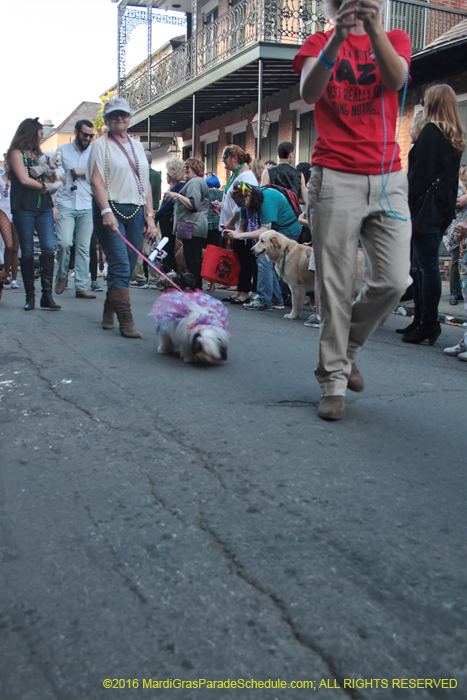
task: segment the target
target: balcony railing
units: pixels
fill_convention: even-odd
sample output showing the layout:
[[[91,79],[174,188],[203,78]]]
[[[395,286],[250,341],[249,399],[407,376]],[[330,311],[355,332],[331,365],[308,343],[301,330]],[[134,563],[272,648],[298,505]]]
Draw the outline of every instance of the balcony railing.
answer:
[[[322,0],[243,0],[207,26],[194,37],[132,80],[126,82],[122,93],[129,101],[134,110],[138,110],[172,91],[224,61],[240,53],[246,48],[259,42],[289,45],[301,45],[308,35],[331,27],[322,12]],[[449,29],[467,17],[467,11],[453,10],[435,5],[429,5],[421,0],[393,0],[386,3],[383,20],[387,29],[399,28],[405,30],[411,36],[414,52],[419,51]]]
[[[437,5],[429,4],[420,0],[392,0],[386,7],[385,11],[388,15],[385,19],[385,25],[387,29],[404,29],[411,37],[413,53],[417,53],[443,34],[467,18],[467,11],[456,10]]]

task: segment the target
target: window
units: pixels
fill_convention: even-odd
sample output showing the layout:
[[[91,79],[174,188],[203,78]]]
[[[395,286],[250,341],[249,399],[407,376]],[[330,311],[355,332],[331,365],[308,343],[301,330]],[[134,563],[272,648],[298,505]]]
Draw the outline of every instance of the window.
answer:
[[[206,144],[206,151],[205,162],[206,172],[212,172],[213,174],[217,174],[218,145],[217,141]]]
[[[262,139],[261,146],[261,159],[263,163],[271,160],[277,163],[278,132],[279,134],[279,121],[271,123],[267,137]]]
[[[188,146],[184,146],[182,150],[182,157],[184,161],[192,157],[192,146],[190,145]]]
[[[241,132],[233,135],[232,139],[232,143],[239,146],[241,148],[245,151],[246,149],[246,130],[245,132]]]
[[[306,162],[310,163],[314,145],[318,135],[316,129],[314,121],[314,111],[309,111],[300,115],[300,129],[299,152],[299,162]]]

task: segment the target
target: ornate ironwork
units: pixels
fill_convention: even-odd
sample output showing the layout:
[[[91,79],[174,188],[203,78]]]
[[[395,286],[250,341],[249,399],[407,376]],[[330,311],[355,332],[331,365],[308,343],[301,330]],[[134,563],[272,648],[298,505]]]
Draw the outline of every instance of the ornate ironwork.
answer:
[[[153,9],[152,2],[148,2],[147,8],[143,9],[138,9],[118,6],[118,91],[121,95],[124,87],[126,68],[126,47],[130,40],[131,34],[136,27],[143,24],[147,26],[148,30],[148,64],[150,64],[152,36],[152,22],[158,22],[178,26],[186,27],[186,17],[171,15]]]
[[[408,33],[411,39],[413,53],[418,52],[450,29],[458,24],[467,17],[467,11],[429,4],[420,0],[393,0],[386,9],[387,14],[385,24],[388,30],[396,28],[402,29]]]
[[[322,8],[322,0],[242,0],[174,51],[152,65],[149,70],[125,84],[122,91],[135,111],[200,75],[207,70],[240,52],[245,48],[258,42],[300,45],[309,34],[329,29],[332,25],[327,21]],[[429,5],[419,0],[393,0],[391,12],[385,19],[387,28],[399,27],[408,31],[414,42],[414,51],[418,50],[467,16],[467,12]],[[420,13],[426,13],[421,19]]]

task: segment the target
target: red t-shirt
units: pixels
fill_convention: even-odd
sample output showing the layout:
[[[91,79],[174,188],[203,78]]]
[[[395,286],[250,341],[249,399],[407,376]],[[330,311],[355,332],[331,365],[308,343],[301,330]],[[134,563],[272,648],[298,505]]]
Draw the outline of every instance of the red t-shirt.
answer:
[[[381,173],[384,139],[382,103],[382,83],[368,34],[360,35],[349,33],[342,45],[329,82],[322,96],[315,104],[315,124],[318,134],[312,157],[312,165],[319,165],[342,171],[370,175]],[[387,136],[384,172],[388,172],[395,144],[395,131],[398,114],[398,93],[384,88],[384,108]],[[293,64],[294,72],[301,73],[304,57],[317,57],[332,35],[333,30],[309,36],[295,57]],[[410,66],[411,46],[410,39],[406,32],[396,29],[386,34],[397,54],[405,59]],[[400,151],[397,145],[392,171],[401,170]]]

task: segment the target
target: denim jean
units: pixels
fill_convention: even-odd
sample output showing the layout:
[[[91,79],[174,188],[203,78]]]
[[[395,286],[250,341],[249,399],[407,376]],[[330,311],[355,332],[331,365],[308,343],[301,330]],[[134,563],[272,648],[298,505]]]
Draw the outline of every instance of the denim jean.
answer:
[[[264,254],[257,259],[258,271],[257,287],[258,301],[268,307],[270,307],[274,301],[274,303],[283,303],[281,291],[278,279],[274,267],[274,263],[268,259]]]
[[[54,255],[54,227],[53,210],[51,208],[41,212],[37,211],[17,210],[13,212],[13,221],[15,225],[21,249],[22,258],[34,258],[34,231],[36,231],[40,242],[41,253],[44,255]]]
[[[435,323],[438,319],[438,307],[441,296],[442,286],[439,265],[439,248],[445,227],[443,218],[435,204],[433,204],[430,211],[427,232],[423,235],[412,237],[412,275],[416,289],[414,293],[415,313],[414,319],[423,324]]]
[[[133,251],[117,233],[103,226],[100,212],[94,200],[93,205],[93,214],[94,228],[106,256],[108,265],[107,284],[108,290],[129,287],[129,283],[137,258],[137,253]],[[120,232],[129,240],[136,249],[140,250],[143,236],[144,220],[143,206],[139,208],[135,216],[129,219],[124,219],[114,212],[117,219]],[[133,204],[116,204],[118,211],[125,216],[130,216],[138,207]]]
[[[76,210],[57,204],[58,216],[56,229],[57,241],[57,260],[58,264],[57,279],[66,279],[70,261],[70,252],[74,239],[75,249],[75,276],[74,281],[76,291],[86,290],[89,274],[89,267],[90,245],[93,230],[92,209]]]

